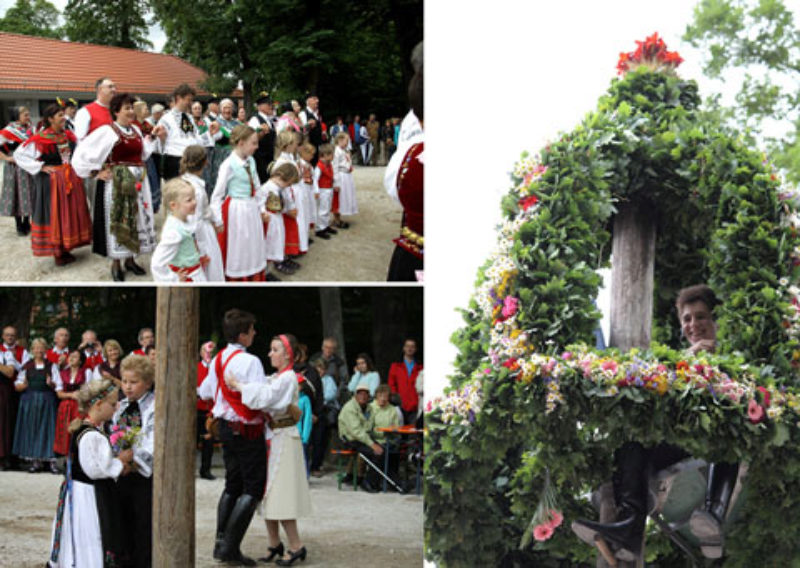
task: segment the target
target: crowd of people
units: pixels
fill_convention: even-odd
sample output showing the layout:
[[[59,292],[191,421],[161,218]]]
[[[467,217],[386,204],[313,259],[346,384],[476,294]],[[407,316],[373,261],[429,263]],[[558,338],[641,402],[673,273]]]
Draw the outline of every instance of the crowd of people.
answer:
[[[10,121],[0,132],[0,160],[4,166],[0,194],[0,215],[15,216],[17,234],[30,237],[33,256],[52,256],[59,267],[76,261],[71,251],[90,244],[94,253],[111,259],[111,279],[122,282],[128,272],[139,276],[148,273],[136,257],[152,252],[151,271],[156,281],[280,280],[279,275],[295,273],[315,238],[327,240],[350,226],[347,220],[359,212],[352,174],[354,161],[364,165],[388,164],[404,137],[399,117],[380,121],[371,113],[366,121],[357,116],[328,125],[321,118],[317,94],[308,92],[304,107],[295,100],[277,105],[266,92],[257,96],[255,114],[230,99],[195,101],[196,91],[186,83],[175,88],[168,106],[148,103],[129,93],[118,93],[112,78],[98,79],[95,101],[78,109],[74,99],[60,100],[45,107],[38,125],[31,125],[31,112],[25,107],[12,107]],[[155,216],[163,206],[166,211],[162,235],[157,237]]]
[[[236,308],[225,313],[222,327],[228,344],[218,351],[213,341],[201,345],[198,366],[198,433],[201,455],[200,478],[215,479],[211,469],[215,441],[221,441],[226,472],[225,489],[219,503],[215,559],[247,563],[238,546],[259,503],[266,521],[269,556],[286,566],[306,556],[295,519],[312,514],[308,477],[322,477],[326,454],[334,438],[380,465],[386,441],[379,428],[421,423],[422,365],[416,358],[416,340],[405,340],[402,361],[391,364],[386,382],[382,381],[368,354],[357,354],[351,377],[334,338],[324,338],[320,351],[309,358],[308,348],[288,333],[272,338],[269,360],[276,373],[268,375],[259,359],[246,353],[255,336],[255,317]],[[149,566],[151,539],[155,356],[155,336],[152,328],[141,328],[136,339],[138,347],[127,355],[116,339],[99,340],[93,329],[84,330],[79,342],[72,342],[66,327],[54,330],[51,344],[39,336],[24,347],[12,325],[4,327],[0,347],[0,466],[4,470],[48,471],[64,476],[54,522],[50,565],[101,566],[103,558],[112,558],[121,566]],[[377,491],[377,473],[369,468],[358,472],[362,489]],[[397,479],[397,454],[390,454],[390,479]],[[288,535],[288,549],[280,542],[279,525]]]

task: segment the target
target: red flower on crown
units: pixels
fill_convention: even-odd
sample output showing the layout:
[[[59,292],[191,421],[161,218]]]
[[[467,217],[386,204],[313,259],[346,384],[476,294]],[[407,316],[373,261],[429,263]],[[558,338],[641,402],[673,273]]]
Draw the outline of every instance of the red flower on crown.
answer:
[[[683,61],[678,53],[668,51],[665,42],[660,38],[657,32],[646,38],[644,42],[636,40],[637,48],[634,52],[621,53],[617,66],[617,72],[621,75],[641,64],[649,64],[658,68],[673,69],[677,68]]]

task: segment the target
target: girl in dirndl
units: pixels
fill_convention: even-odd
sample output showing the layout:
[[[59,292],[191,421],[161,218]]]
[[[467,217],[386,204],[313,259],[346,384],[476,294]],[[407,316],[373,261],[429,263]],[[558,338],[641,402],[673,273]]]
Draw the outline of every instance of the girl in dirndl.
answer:
[[[56,515],[53,522],[51,551],[48,566],[52,568],[99,568],[128,565],[124,555],[122,514],[117,499],[116,480],[132,470],[133,449],[122,450],[115,458],[110,442],[103,431],[103,425],[113,416],[117,401],[117,388],[109,379],[99,379],[85,384],[80,389],[77,400],[81,411],[87,415],[84,420],[76,419],[70,426],[71,439],[66,477],[61,487]]]
[[[73,420],[79,417],[78,408],[78,391],[82,385],[92,380],[92,371],[84,367],[85,357],[82,351],[77,350],[70,352],[68,358],[68,367],[62,370],[54,378],[56,396],[60,399],[56,421],[56,429],[54,447],[55,454],[59,456],[67,456],[69,449],[70,435],[68,429]]]
[[[91,222],[83,181],[71,166],[71,158],[77,142],[75,135],[64,128],[66,119],[62,108],[56,104],[51,104],[44,109],[38,132],[21,145],[14,153],[14,159],[21,168],[33,176],[34,195],[31,228],[31,242],[34,256],[54,256],[56,266],[63,266],[77,260],[69,251],[91,243]]]
[[[30,128],[30,113],[27,107],[21,106],[12,109],[12,120],[4,129],[0,130],[0,160],[3,166],[0,184],[0,216],[15,216],[17,235],[26,236],[30,231],[30,217],[32,210],[32,179],[27,173],[18,167],[12,155],[14,151],[32,135]]]
[[[230,156],[235,144],[231,139],[231,135],[235,127],[240,124],[234,116],[234,104],[231,99],[225,98],[220,103],[220,115],[216,117],[213,121],[219,124],[219,132],[221,132],[221,137],[215,141],[215,145],[211,156],[211,160],[208,169],[208,188],[216,188],[219,171],[223,162]]]
[[[356,196],[356,191],[352,174],[353,168],[351,155],[347,149],[350,139],[348,133],[340,132],[335,139],[335,145],[334,156],[332,164],[334,172],[334,193],[332,209],[334,217],[333,226],[346,229],[350,225],[340,218],[345,215],[353,215],[358,213],[358,208]]]

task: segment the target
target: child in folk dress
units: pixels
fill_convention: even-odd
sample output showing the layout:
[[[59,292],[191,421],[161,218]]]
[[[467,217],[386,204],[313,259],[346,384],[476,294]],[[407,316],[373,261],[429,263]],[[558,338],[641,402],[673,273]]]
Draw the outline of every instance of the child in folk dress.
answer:
[[[48,566],[53,567],[74,567],[101,568],[125,561],[121,530],[121,513],[116,498],[115,481],[132,470],[133,449],[122,450],[115,458],[110,442],[103,431],[103,426],[112,416],[117,403],[117,388],[109,379],[99,379],[83,384],[77,396],[77,402],[82,413],[86,413],[86,419],[75,419],[70,426],[71,441],[69,446],[70,462],[66,480],[62,483],[57,511],[53,524],[52,546]]]
[[[92,371],[85,366],[85,358],[83,352],[78,349],[69,353],[68,358],[68,367],[54,377],[56,395],[60,401],[57,414],[54,447],[55,454],[59,456],[66,456],[69,451],[70,436],[68,429],[73,420],[79,417],[78,410],[78,397],[80,386],[92,380]]]
[[[334,180],[334,176],[332,162],[334,154],[334,145],[327,143],[319,146],[319,159],[316,167],[314,171],[314,182],[319,194],[317,215],[316,222],[316,235],[323,239],[329,239],[331,235],[339,232],[330,226],[331,220],[331,210],[334,192],[333,186]]]
[[[303,201],[300,197],[300,189],[293,184],[282,189],[281,195],[284,204],[285,258],[284,265],[295,271],[300,268],[300,264],[292,260],[307,251],[307,225],[305,232],[305,243],[303,239]],[[285,130],[278,135],[276,146],[277,157],[274,166],[289,163],[297,168],[296,152],[302,137],[299,133],[291,130]]]
[[[293,274],[295,270],[285,264],[285,229],[283,215],[283,203],[281,197],[283,190],[299,180],[297,170],[291,163],[286,162],[272,167],[270,178],[262,187],[266,212],[264,219],[265,227],[264,238],[268,262],[278,271],[285,274]],[[279,280],[274,276],[268,274],[267,280]]]
[[[299,172],[300,180],[297,185],[304,199],[303,213],[306,222],[305,231],[308,244],[310,244],[314,241],[310,238],[311,231],[313,231],[316,224],[318,191],[314,183],[314,168],[312,162],[317,149],[311,143],[305,142],[299,147],[298,152],[299,158],[297,162]]]
[[[333,163],[334,177],[334,191],[333,204],[334,226],[346,229],[350,226],[340,218],[344,215],[353,215],[358,213],[355,187],[352,174],[353,169],[351,155],[346,149],[349,143],[349,135],[343,132],[336,135]]]
[[[223,231],[222,219],[214,213],[209,204],[205,181],[203,177],[207,164],[206,149],[198,145],[193,145],[186,149],[182,158],[180,169],[183,179],[193,186],[197,203],[195,213],[189,216],[189,222],[195,225],[195,233],[201,256],[207,256],[209,261],[204,268],[207,281],[224,281],[224,269],[217,234]]]
[[[260,191],[260,183],[252,155],[258,147],[258,136],[253,128],[241,124],[231,131],[231,139],[234,149],[225,161],[221,164],[211,200],[211,207],[215,216],[219,216],[223,221],[224,229],[218,236],[227,280],[242,281],[265,281],[266,256],[262,215],[266,213],[263,196]]]
[[[126,398],[119,403],[113,417],[113,424],[122,428],[141,428],[133,445],[133,461],[134,471],[120,480],[118,484],[121,511],[128,522],[129,529],[125,535],[125,547],[137,568],[151,566],[152,520],[152,476],[154,441],[155,396],[151,389],[154,381],[154,365],[148,357],[137,355],[129,355],[121,362],[122,389]]]
[[[201,256],[195,236],[195,225],[189,221],[189,216],[195,212],[196,204],[195,189],[190,183],[180,178],[174,178],[165,184],[162,190],[162,199],[169,213],[162,229],[161,237],[151,260],[151,270],[156,282],[206,282],[206,277],[203,267],[209,263],[208,256]]]

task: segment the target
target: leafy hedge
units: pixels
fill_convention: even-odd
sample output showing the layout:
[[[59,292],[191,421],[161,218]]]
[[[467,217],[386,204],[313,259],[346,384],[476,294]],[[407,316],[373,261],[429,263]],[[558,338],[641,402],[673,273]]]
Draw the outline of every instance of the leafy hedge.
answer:
[[[496,564],[500,561],[552,566],[588,561],[595,554],[566,528],[559,528],[551,540],[516,550],[541,495],[546,467],[559,494],[566,521],[597,517],[582,495],[611,477],[613,450],[629,440],[676,443],[700,458],[749,462],[748,501],[725,551],[730,565],[785,565],[800,554],[800,459],[793,449],[800,440],[794,395],[800,357],[797,324],[798,240],[793,220],[798,197],[784,190],[764,155],[743,145],[716,117],[701,111],[695,82],[642,66],[613,81],[609,91],[575,129],[544,148],[536,158],[524,153],[512,175],[513,186],[502,202],[504,221],[499,229],[498,248],[479,271],[475,294],[463,314],[466,325],[452,336],[459,350],[450,393],[427,414],[426,555],[447,566]],[[604,360],[617,371],[601,381],[562,357],[567,345],[590,343],[600,315],[593,303],[600,281],[595,271],[608,263],[612,214],[620,201],[640,202],[656,213],[657,233],[655,327],[657,339],[678,348],[678,328],[672,305],[678,288],[706,281],[724,301],[715,313],[720,327],[718,356],[684,361],[680,352],[655,344],[648,353],[593,353],[582,347],[572,347],[577,357]],[[711,368],[740,394],[738,401],[714,389],[721,384],[688,382],[679,377],[684,365]],[[648,559],[674,563],[680,557],[662,537],[648,539]],[[631,365],[655,370],[635,384],[626,383]],[[755,405],[767,413],[754,424]]]

